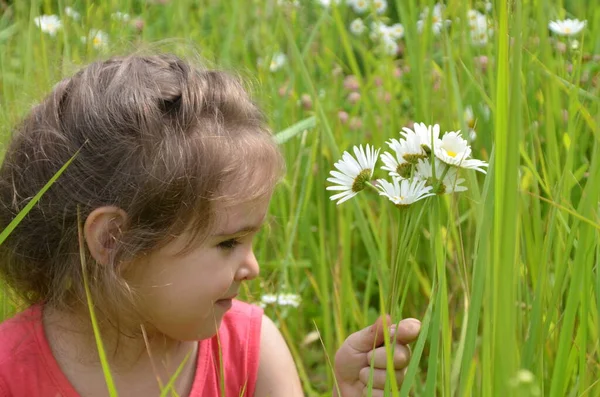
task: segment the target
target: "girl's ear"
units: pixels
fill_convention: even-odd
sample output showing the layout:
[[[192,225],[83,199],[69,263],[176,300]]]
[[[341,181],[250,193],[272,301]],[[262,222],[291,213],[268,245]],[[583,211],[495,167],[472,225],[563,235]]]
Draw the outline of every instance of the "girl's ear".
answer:
[[[94,209],[88,216],[84,225],[84,237],[88,248],[92,256],[96,262],[103,265],[110,265],[116,251],[117,241],[120,237],[127,218],[126,212],[116,206],[105,206]]]

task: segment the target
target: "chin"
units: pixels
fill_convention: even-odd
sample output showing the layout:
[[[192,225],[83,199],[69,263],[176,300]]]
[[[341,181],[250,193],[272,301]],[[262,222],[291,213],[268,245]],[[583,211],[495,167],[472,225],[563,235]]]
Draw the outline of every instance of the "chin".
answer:
[[[187,342],[207,339],[211,338],[216,335],[221,324],[221,317],[217,317],[217,318],[206,321],[203,322],[200,326],[192,327],[185,329],[180,329],[174,332],[169,333],[170,337],[177,340]]]

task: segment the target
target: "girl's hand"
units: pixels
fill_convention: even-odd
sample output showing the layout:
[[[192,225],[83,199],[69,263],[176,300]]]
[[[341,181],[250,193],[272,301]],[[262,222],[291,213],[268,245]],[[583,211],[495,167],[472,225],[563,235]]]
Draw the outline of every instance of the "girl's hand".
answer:
[[[371,374],[370,362],[374,362],[373,377],[373,388],[371,396],[376,397],[382,396],[387,374],[386,366],[387,362],[384,340],[383,321],[384,317],[380,317],[374,324],[349,336],[337,352],[335,358],[334,371],[338,387],[334,386],[333,397],[360,397],[368,395],[368,384]],[[396,342],[393,358],[396,380],[399,386],[403,383],[405,371],[410,359],[410,350],[407,344],[416,340],[420,330],[421,324],[418,320],[410,318],[401,321],[397,326],[391,325],[390,332]],[[390,316],[386,315],[386,324],[391,324]]]

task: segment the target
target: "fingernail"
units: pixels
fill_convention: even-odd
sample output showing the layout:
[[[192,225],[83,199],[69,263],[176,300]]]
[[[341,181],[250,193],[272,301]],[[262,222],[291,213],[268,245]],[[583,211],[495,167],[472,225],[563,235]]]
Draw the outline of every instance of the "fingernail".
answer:
[[[391,337],[394,337],[396,332],[396,324],[394,324],[389,327],[389,332]]]

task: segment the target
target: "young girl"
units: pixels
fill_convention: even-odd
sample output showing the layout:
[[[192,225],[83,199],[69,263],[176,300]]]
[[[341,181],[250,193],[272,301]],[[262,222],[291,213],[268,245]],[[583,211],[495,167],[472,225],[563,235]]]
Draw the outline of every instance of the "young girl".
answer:
[[[283,160],[261,113],[236,78],[224,72],[202,69],[169,54],[150,56],[130,55],[92,64],[56,85],[52,93],[31,111],[14,134],[0,170],[0,228],[4,228],[74,154],[74,160],[0,247],[0,275],[31,307],[0,325],[0,396],[107,396],[108,391],[88,310],[84,278],[87,282],[116,390],[123,396],[157,396],[173,377],[172,391],[181,396],[303,396],[298,374],[285,341],[273,322],[258,307],[235,300],[243,282],[255,278],[260,270],[252,249],[252,239],[263,224],[274,186],[282,174]],[[362,396],[374,361],[373,396],[381,395],[387,371],[381,318],[372,326],[350,336],[336,353],[334,395],[347,397]],[[421,323],[409,318],[391,329],[396,341],[394,360],[397,382],[401,382],[409,357],[408,344],[416,338]]]

